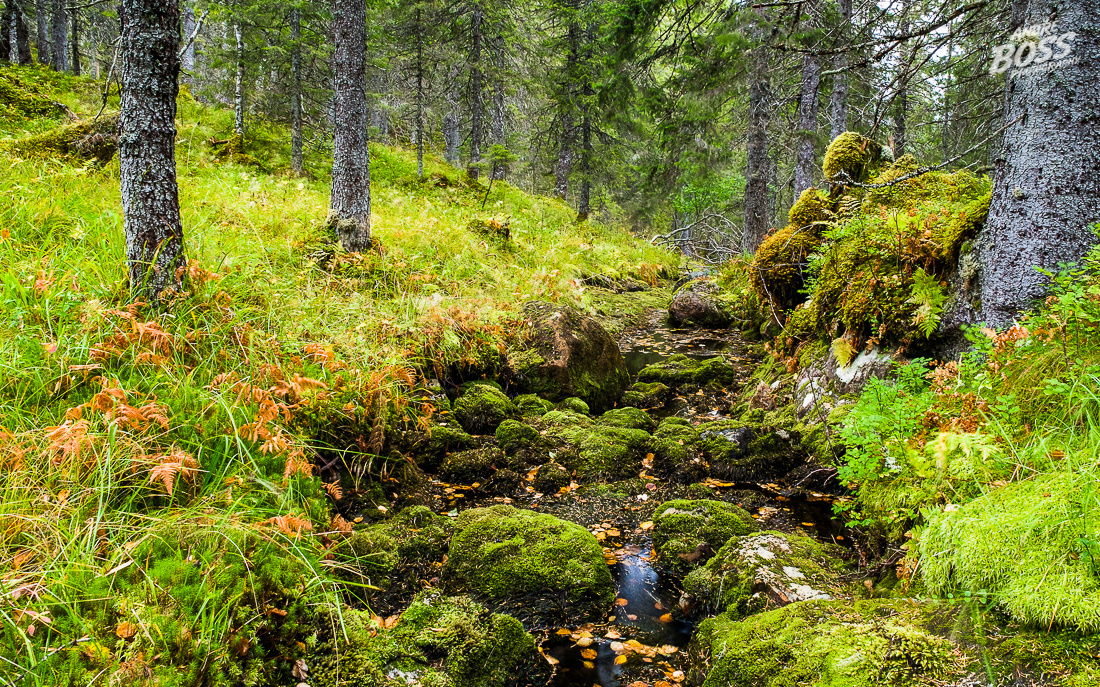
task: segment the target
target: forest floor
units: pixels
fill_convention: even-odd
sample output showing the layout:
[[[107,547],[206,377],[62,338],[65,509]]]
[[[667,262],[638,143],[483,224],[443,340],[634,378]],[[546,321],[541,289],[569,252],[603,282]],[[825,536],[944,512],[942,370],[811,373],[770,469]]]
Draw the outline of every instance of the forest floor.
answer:
[[[372,145],[372,223],[378,251],[346,254],[323,231],[329,197],[323,150],[309,151],[306,176],[289,175],[285,130],[256,123],[243,149],[226,151],[233,113],[194,101],[186,91],[179,96],[177,159],[188,266],[184,290],[157,308],[128,299],[116,159],[104,164],[41,146],[0,150],[0,344],[0,683],[15,685],[634,685],[1063,685],[1082,686],[1100,681],[1095,518],[1097,499],[1097,270],[1065,280],[1030,330],[979,342],[1003,379],[978,360],[926,381],[923,367],[844,401],[852,411],[846,424],[796,417],[797,365],[730,330],[672,329],[664,321],[682,260],[614,226],[575,222],[567,205],[496,182],[490,190],[434,156],[421,180],[409,150]],[[527,350],[532,300],[591,318],[623,352],[631,389],[611,408],[570,396],[551,403],[521,392],[515,353]],[[101,85],[31,67],[0,69],[0,139],[54,134],[70,120],[54,102],[87,119],[101,109]],[[834,441],[848,444],[855,467],[872,464],[874,448],[895,447],[915,468],[851,473],[832,453]],[[935,412],[977,422],[960,440],[920,429]],[[727,289],[743,288],[733,268],[718,276]],[[1035,559],[1014,569],[1020,551]]]

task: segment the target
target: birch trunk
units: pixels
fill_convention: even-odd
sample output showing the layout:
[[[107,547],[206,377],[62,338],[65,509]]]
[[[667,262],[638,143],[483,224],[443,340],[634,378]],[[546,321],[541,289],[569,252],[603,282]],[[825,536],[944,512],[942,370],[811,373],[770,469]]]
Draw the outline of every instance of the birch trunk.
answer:
[[[131,292],[133,297],[153,301],[167,288],[179,288],[180,270],[184,266],[183,241],[175,163],[175,121],[178,71],[179,21],[178,0],[121,0],[120,128],[119,151],[121,196],[125,218],[124,225]]]
[[[370,183],[365,63],[366,45],[366,22],[365,5],[362,0],[334,0],[333,24],[335,49],[333,57],[334,79],[334,147],[331,202],[329,224],[346,250],[353,252],[365,251],[371,248],[370,223]]]
[[[242,31],[239,23],[234,22],[233,27],[235,38],[235,69],[234,124],[235,134],[243,139],[244,133],[244,47]]]

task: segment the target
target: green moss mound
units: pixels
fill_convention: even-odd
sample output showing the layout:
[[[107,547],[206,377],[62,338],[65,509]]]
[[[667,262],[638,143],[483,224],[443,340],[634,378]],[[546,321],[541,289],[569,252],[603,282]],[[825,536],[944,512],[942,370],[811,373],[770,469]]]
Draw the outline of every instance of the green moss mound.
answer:
[[[1100,631],[1100,549],[1097,545],[1097,530],[1088,495],[1097,492],[1091,473],[1056,472],[1000,488],[952,510],[942,509],[929,516],[927,526],[918,534],[921,576],[932,591],[944,593],[954,590],[989,591],[1015,620],[1044,627],[1055,623],[1088,632]]]
[[[555,451],[571,449],[560,453],[558,460],[568,468],[575,471],[578,480],[584,483],[595,481],[618,480],[636,476],[641,468],[642,459],[649,451],[651,435],[646,430],[600,424],[586,416],[568,411],[554,410],[539,418],[537,425],[546,441],[556,446]]]
[[[821,238],[812,230],[800,230],[792,224],[765,237],[754,257],[751,283],[762,301],[773,303],[782,310],[788,310],[801,300],[800,291],[805,283],[803,273],[809,257],[821,244]]]
[[[832,201],[823,195],[815,188],[811,187],[803,192],[788,212],[789,222],[792,227],[803,229],[827,220],[833,216]],[[821,228],[817,228],[818,234]]]
[[[0,71],[0,111],[6,118],[56,118],[64,116],[67,112],[66,106],[48,99],[36,86],[20,77],[20,69],[12,67],[2,67]]]
[[[539,467],[533,481],[533,485],[536,491],[545,494],[553,494],[559,492],[561,488],[568,486],[571,482],[571,476],[569,471],[563,466],[557,463],[551,462]]]
[[[557,409],[564,410],[584,415],[589,415],[591,412],[589,405],[581,399],[576,397],[570,397],[561,401],[556,405]]]
[[[748,512],[733,504],[710,500],[673,500],[661,504],[654,513],[653,545],[664,567],[674,572],[684,573],[704,561],[702,555],[692,559],[692,554],[705,544],[712,552],[720,550],[731,537],[744,535],[757,531],[757,524]]]
[[[97,165],[104,165],[112,159],[118,147],[118,114],[112,114],[93,120],[87,120],[66,125],[22,139],[0,142],[0,149],[9,154],[27,158],[59,158],[74,162],[94,161]]]
[[[801,435],[791,420],[779,416],[778,412],[766,414],[756,411],[736,420],[721,420],[698,426],[700,448],[709,465],[713,476],[738,481],[748,481],[779,478],[785,475],[805,457],[801,447]],[[762,416],[758,422],[745,421],[756,416]]]
[[[531,426],[519,421],[510,419],[502,422],[497,428],[495,434],[499,448],[510,455],[536,442],[539,436],[538,432]]]
[[[408,438],[408,451],[415,459],[417,463],[422,469],[434,472],[438,470],[446,456],[450,453],[464,450],[473,446],[473,438],[461,428],[440,424],[431,426],[427,432],[420,432],[412,433]]]
[[[700,360],[692,359],[677,353],[662,362],[647,366],[638,373],[638,381],[645,386],[636,385],[632,388],[644,394],[651,394],[658,399],[667,398],[669,388],[675,388],[690,384],[701,386],[713,384],[723,387],[730,386],[736,383],[738,376],[736,368],[720,356]]]
[[[658,475],[684,483],[692,483],[700,481],[709,476],[709,465],[705,460],[698,446],[699,436],[697,429],[686,419],[675,417],[662,419],[653,435],[651,445],[654,456],[654,468]]]
[[[659,408],[669,396],[669,387],[661,383],[636,382],[629,391],[625,392],[621,400],[621,405],[642,409]]]
[[[534,394],[522,394],[514,399],[515,404],[519,410],[523,417],[538,417],[554,409],[554,404]]]
[[[448,560],[443,570],[443,580],[448,589],[467,591],[494,602],[526,604],[532,612],[542,611],[537,599],[554,599],[558,611],[562,602],[578,617],[595,615],[605,610],[611,603],[614,591],[611,577],[600,546],[594,536],[581,526],[544,514],[499,504],[493,507],[467,510],[460,514],[456,523]]]
[[[649,433],[656,428],[657,424],[649,414],[637,408],[627,407],[607,411],[597,419],[597,423],[606,426],[645,430]]]
[[[478,481],[484,482],[499,468],[503,468],[507,463],[504,453],[500,449],[493,447],[474,449],[449,454],[443,461],[438,471],[441,477],[452,482],[469,484]]]
[[[511,400],[497,388],[488,384],[476,383],[467,386],[462,394],[453,404],[454,417],[469,434],[486,434],[494,432],[504,420],[518,418],[520,414],[519,410]]]
[[[881,146],[873,141],[855,132],[845,132],[832,141],[826,151],[823,163],[823,170],[826,180],[841,183],[844,179],[838,179],[838,175],[845,175],[852,181],[860,182],[864,180],[871,168],[881,157]]]
[[[341,563],[339,568],[343,578],[356,583],[351,589],[363,589],[362,584],[386,589],[401,577],[410,576],[409,582],[416,582],[416,575],[433,562],[441,562],[446,552],[453,525],[451,518],[438,516],[422,505],[404,509],[386,521],[360,529],[334,549],[334,554]]]
[[[437,590],[428,590],[418,596],[391,629],[383,630],[367,613],[345,609],[338,615],[334,610],[323,613],[318,623],[320,640],[315,653],[307,662],[309,683],[315,687],[337,687],[341,685],[355,685],[367,687],[387,687],[398,684],[417,684],[435,687],[500,687],[541,683],[547,672],[532,636],[525,632],[520,621],[505,615],[492,613],[467,597],[446,597]]]

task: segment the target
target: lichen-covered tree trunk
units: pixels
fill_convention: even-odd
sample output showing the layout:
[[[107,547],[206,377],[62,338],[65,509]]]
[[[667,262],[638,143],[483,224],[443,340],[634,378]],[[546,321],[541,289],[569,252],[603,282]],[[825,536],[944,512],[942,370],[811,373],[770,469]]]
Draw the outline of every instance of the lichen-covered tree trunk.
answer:
[[[833,75],[833,88],[830,105],[830,141],[847,131],[848,121],[848,96],[850,86],[847,73],[848,59],[844,52],[840,52],[834,57],[833,68],[838,72]],[[839,30],[841,45],[843,46],[849,38],[850,33],[852,10],[852,0],[839,0],[839,8],[841,16],[841,22]]]
[[[79,46],[80,42],[80,23],[79,10],[73,9],[71,13],[71,66],[73,74],[79,76],[81,72]]]
[[[51,67],[57,71],[64,71],[68,70],[67,40],[68,18],[67,13],[66,0],[53,0],[51,8]]]
[[[914,53],[910,50],[907,42],[903,41],[899,46],[899,62],[897,78],[897,90],[893,106],[893,149],[895,160],[906,154],[907,137],[908,110],[909,104],[908,89],[909,73]],[[908,34],[910,29],[908,14],[910,6],[910,0],[902,0],[902,17],[898,30],[900,35]]]
[[[371,246],[370,223],[370,182],[365,62],[366,54],[366,16],[364,0],[333,0],[334,53],[333,58],[334,84],[334,147],[329,225],[334,230],[344,249],[354,252],[367,251]]]
[[[195,30],[196,22],[194,12],[190,6],[186,6],[182,11],[182,39],[188,41]],[[185,48],[182,57],[181,67],[182,71],[188,74],[192,73],[195,68],[196,51],[194,42],[190,42]],[[189,80],[190,76],[184,75],[185,80]]]
[[[183,265],[183,235],[179,207],[175,160],[175,120],[179,65],[178,57],[180,17],[177,0],[121,0],[121,26],[122,42],[119,73],[121,82],[119,155],[121,195],[125,218],[124,225],[131,291],[135,298],[153,300],[165,289],[179,285],[178,271]]]
[[[555,196],[562,200],[567,200],[569,185],[569,179],[574,161],[572,122],[567,120],[563,128],[564,129],[555,166],[555,185],[554,190]]]
[[[744,225],[741,248],[746,252],[755,253],[769,228],[771,217],[769,198],[768,126],[770,121],[771,93],[768,77],[769,60],[763,39],[763,30],[758,28],[756,32],[761,39],[752,56],[752,70],[749,97],[749,123],[746,144],[746,182],[744,200]]]
[[[469,61],[471,71],[468,102],[471,114],[471,126],[469,144],[470,155],[467,173],[470,178],[475,180],[479,177],[484,129],[484,105],[482,59],[483,21],[484,17],[480,5],[474,2],[471,20],[471,45]]]
[[[796,200],[803,191],[813,186],[813,172],[815,165],[815,141],[817,132],[818,100],[821,71],[820,59],[816,55],[807,54],[803,60],[802,76],[799,107],[800,116],[799,121],[798,144],[796,155],[794,195]]]
[[[37,45],[37,60],[39,64],[47,65],[52,63],[49,35],[50,0],[35,0],[36,37]]]
[[[1073,32],[1072,55],[1054,63],[1048,71],[1018,76],[1010,69],[1007,80],[1006,130],[999,153],[994,156],[994,186],[988,221],[977,242],[981,277],[980,319],[992,326],[1005,326],[1044,295],[1050,281],[1035,268],[1056,269],[1058,264],[1078,261],[1097,240],[1089,227],[1100,219],[1100,29],[1096,28],[1100,11],[1100,0],[1080,0],[1070,3],[1053,0],[1019,0],[1013,14],[1012,31],[1054,20],[1057,34]]]
[[[243,137],[244,132],[244,45],[242,31],[239,21],[234,21],[233,28],[235,39],[235,81],[234,104],[234,129],[236,136]]]
[[[418,4],[416,11],[416,111],[415,131],[417,152],[417,179],[424,179],[424,154],[425,150],[424,137],[424,103],[425,99],[424,78],[424,30],[421,8]]]
[[[507,114],[503,81],[498,79],[495,83],[493,89],[493,104],[491,124],[492,140],[494,144],[502,146],[506,145]],[[509,169],[509,164],[495,161],[492,170],[492,180],[505,180]]]
[[[453,104],[451,108],[443,118],[443,134],[445,145],[445,160],[452,165],[457,165],[459,161],[459,150],[461,142],[460,127],[460,117],[457,111],[457,106]]]
[[[291,166],[294,175],[303,175],[303,151],[301,69],[301,23],[299,7],[295,6],[291,10],[290,20],[291,38]]]

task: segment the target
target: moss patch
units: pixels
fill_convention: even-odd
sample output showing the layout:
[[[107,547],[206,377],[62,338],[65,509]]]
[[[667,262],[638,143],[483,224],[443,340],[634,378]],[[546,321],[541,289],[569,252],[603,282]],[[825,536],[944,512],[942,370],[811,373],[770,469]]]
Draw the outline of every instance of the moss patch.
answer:
[[[881,156],[881,146],[873,141],[855,132],[845,132],[832,141],[826,151],[823,163],[823,170],[826,180],[832,181],[842,174],[847,176],[850,180],[859,182],[865,179],[872,165],[876,163]]]
[[[104,165],[112,159],[118,147],[118,113],[101,117],[97,120],[87,120],[66,125],[25,138],[0,142],[0,149],[9,154],[27,158],[60,158],[75,162],[95,161],[97,165]]]
[[[475,383],[468,385],[453,405],[454,416],[466,431],[472,434],[485,434],[494,432],[505,419],[520,417],[519,410],[512,401],[497,388],[488,384]]]
[[[717,551],[732,537],[748,534],[757,531],[757,525],[748,512],[733,504],[710,500],[673,500],[661,504],[654,513],[653,544],[664,567],[678,573],[686,572],[703,561],[703,557],[688,560],[692,553],[705,544],[712,552]]]

